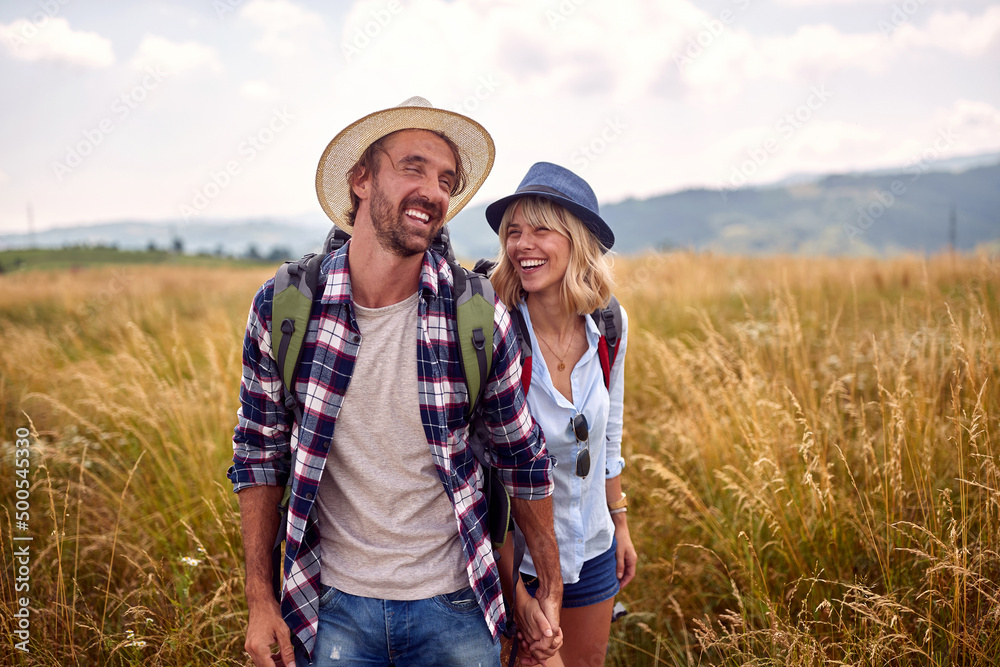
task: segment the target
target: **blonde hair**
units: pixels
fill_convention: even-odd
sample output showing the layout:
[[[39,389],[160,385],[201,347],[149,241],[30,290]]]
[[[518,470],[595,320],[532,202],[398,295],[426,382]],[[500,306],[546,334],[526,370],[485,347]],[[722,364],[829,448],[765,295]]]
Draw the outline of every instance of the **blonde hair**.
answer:
[[[567,269],[560,287],[560,296],[573,312],[583,315],[607,306],[613,293],[614,283],[611,261],[597,238],[579,218],[566,209],[546,198],[534,196],[525,196],[516,200],[508,206],[502,218],[499,230],[500,248],[497,260],[497,266],[492,275],[491,280],[498,295],[507,308],[511,309],[523,302],[526,295],[512,261],[506,253],[506,243],[510,222],[519,210],[525,222],[533,228],[542,226],[553,230],[570,240],[570,254]]]

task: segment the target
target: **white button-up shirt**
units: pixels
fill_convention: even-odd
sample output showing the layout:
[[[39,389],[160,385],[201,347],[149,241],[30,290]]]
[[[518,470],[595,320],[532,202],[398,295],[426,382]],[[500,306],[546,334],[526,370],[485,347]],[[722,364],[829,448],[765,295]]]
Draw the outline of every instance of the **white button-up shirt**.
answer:
[[[542,429],[549,454],[557,463],[552,471],[555,484],[553,496],[554,521],[564,584],[578,583],[583,563],[607,551],[611,545],[615,529],[607,507],[606,480],[620,475],[624,466],[621,450],[623,424],[624,362],[627,343],[627,316],[623,308],[621,342],[610,376],[610,391],[605,385],[598,352],[600,333],[592,317],[585,317],[588,348],[571,372],[572,403],[555,388],[532,326],[526,304],[518,306],[532,335],[532,373],[527,398],[532,415]],[[576,459],[583,446],[577,442],[570,422],[577,413],[583,413],[588,421],[591,470],[585,479],[575,476]],[[528,552],[521,567],[526,574],[537,575]]]

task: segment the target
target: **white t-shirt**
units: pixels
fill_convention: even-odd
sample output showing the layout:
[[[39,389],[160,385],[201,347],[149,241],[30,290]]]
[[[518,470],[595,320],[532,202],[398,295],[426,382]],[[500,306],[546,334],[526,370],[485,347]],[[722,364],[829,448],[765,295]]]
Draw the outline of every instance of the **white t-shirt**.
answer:
[[[321,582],[353,595],[394,600],[416,600],[453,592],[469,586],[454,508],[434,466],[420,414],[417,371],[418,294],[383,309],[353,306],[362,338],[354,371],[336,423],[330,454],[320,483],[317,507],[321,537]]]

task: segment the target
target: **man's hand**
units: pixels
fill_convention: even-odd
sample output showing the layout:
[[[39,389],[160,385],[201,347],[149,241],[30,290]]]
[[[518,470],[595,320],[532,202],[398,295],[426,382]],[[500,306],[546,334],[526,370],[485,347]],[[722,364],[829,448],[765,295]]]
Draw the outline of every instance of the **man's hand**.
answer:
[[[294,667],[294,651],[290,638],[290,630],[282,617],[279,605],[272,588],[272,565],[271,556],[279,525],[280,516],[277,508],[285,488],[278,486],[259,486],[244,489],[238,495],[241,514],[241,524],[246,564],[246,594],[249,611],[249,619],[245,649],[250,655],[257,667]],[[279,653],[272,655],[271,647],[278,644]]]
[[[247,636],[244,648],[250,655],[256,667],[295,667],[294,650],[291,642],[289,629],[281,615],[279,606],[275,600],[268,603],[263,603],[251,608]],[[278,644],[278,653],[272,653],[271,646]]]
[[[519,582],[519,607],[515,614],[518,628],[518,639],[522,655],[520,662],[525,665],[545,665],[547,659],[554,656],[562,644],[562,632],[557,623],[553,625],[542,608],[538,600],[530,595]],[[558,620],[558,608],[555,614]]]
[[[558,546],[553,530],[551,497],[530,501],[514,497],[512,501],[515,518],[525,537],[538,576],[539,586],[535,600],[551,631],[551,636],[543,633],[541,637],[529,643],[528,649],[532,657],[540,662],[523,664],[542,664],[546,658],[552,657],[562,644],[563,636],[560,626],[560,614],[563,586],[559,561]],[[530,638],[526,636],[521,640],[525,642]]]

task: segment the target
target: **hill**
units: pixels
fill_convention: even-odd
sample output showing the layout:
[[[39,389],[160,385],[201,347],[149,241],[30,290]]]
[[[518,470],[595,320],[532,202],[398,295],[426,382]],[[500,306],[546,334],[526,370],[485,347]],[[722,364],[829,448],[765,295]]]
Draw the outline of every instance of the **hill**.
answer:
[[[904,252],[936,253],[949,247],[949,219],[954,206],[957,250],[967,251],[1000,239],[1000,163],[972,168],[960,173],[905,171],[890,173],[827,176],[812,182],[725,191],[693,189],[641,200],[633,199],[601,206],[601,214],[615,230],[617,240],[615,250],[626,255],[644,250],[678,247],[735,254],[888,255]],[[493,255],[497,241],[483,221],[485,207],[477,207],[457,215],[451,231],[457,250],[467,256]]]
[[[1000,153],[936,164],[936,171],[914,167],[868,173],[816,177],[798,175],[773,186],[730,190],[693,189],[647,198],[602,204],[601,213],[617,232],[616,252],[630,254],[652,249],[680,248],[733,254],[892,255],[906,252],[935,253],[949,248],[951,219],[955,220],[955,249],[968,252],[981,245],[1000,242]],[[196,224],[132,221],[51,229],[33,234],[0,234],[0,249],[78,245],[116,246],[122,249],[177,248],[178,241],[184,252],[234,256],[295,257],[318,249],[331,224],[317,207],[313,213],[290,217],[225,220],[199,220]],[[485,204],[461,211],[451,225],[452,239],[459,257],[470,258],[496,255],[497,239],[485,223]]]

